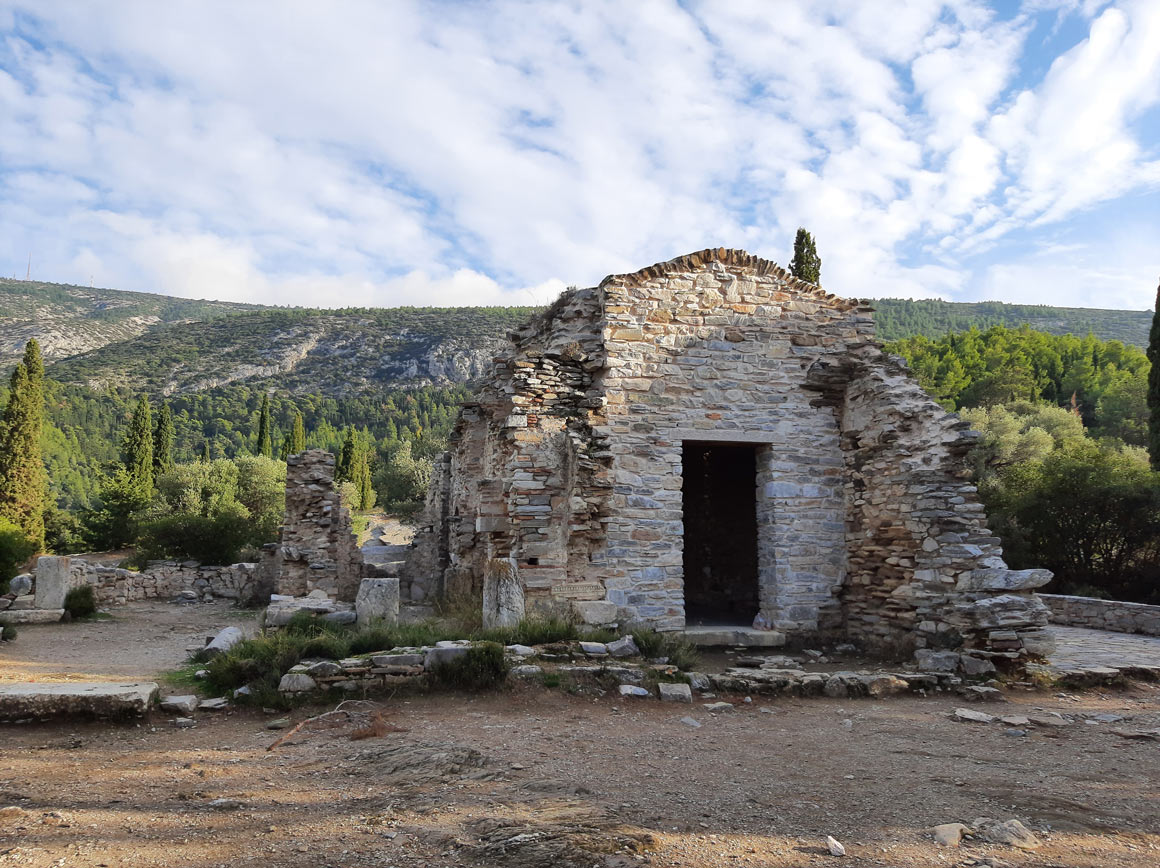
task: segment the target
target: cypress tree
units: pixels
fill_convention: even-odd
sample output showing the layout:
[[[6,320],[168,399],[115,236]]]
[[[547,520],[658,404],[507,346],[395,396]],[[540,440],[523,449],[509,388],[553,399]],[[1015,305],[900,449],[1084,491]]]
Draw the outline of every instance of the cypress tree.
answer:
[[[296,411],[294,417],[292,431],[290,437],[290,454],[297,454],[306,450],[306,438],[304,421],[304,417],[300,411]]]
[[[335,477],[335,482],[354,481],[354,474],[357,444],[353,427],[349,427],[346,434],[337,463]]]
[[[0,515],[19,527],[38,550],[44,547],[44,511],[48,505],[47,484],[41,447],[44,412],[43,385],[43,366],[37,341],[29,340],[24,357],[11,375],[9,399],[0,418]]]
[[[202,448],[199,457],[200,462],[205,463],[209,463],[211,460],[211,452],[209,439],[203,441]]]
[[[1155,471],[1160,471],[1160,286],[1158,286],[1154,313],[1149,336],[1147,355],[1151,365],[1148,378],[1147,403],[1149,414],[1148,449],[1151,467]]]
[[[153,463],[155,474],[159,475],[172,469],[174,463],[172,453],[175,432],[172,414],[168,404],[163,403],[158,413],[153,439]]]
[[[817,253],[816,246],[811,234],[803,228],[798,228],[794,243],[794,253],[789,268],[793,276],[811,283],[820,285],[820,276],[821,260]]]
[[[268,393],[264,393],[259,416],[257,436],[257,455],[273,458],[272,434],[270,420],[270,398]]]
[[[291,453],[290,449],[291,443],[291,436],[288,434],[283,436],[282,442],[279,453],[280,461],[286,462]]]
[[[130,420],[122,445],[122,457],[123,463],[130,477],[142,493],[151,493],[153,488],[153,430],[150,406],[147,396],[143,395],[139,398]]]
[[[365,446],[361,443],[354,460],[353,475],[352,479],[359,493],[359,508],[366,511],[374,506],[375,496],[370,468],[369,452]]]

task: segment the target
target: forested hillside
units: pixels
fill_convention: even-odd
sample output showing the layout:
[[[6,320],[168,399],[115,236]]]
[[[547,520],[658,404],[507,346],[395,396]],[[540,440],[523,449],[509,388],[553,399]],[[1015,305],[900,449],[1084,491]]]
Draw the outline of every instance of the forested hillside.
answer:
[[[996,326],[1016,328],[1026,325],[1033,329],[1055,335],[1072,334],[1082,337],[1090,333],[1103,340],[1116,340],[1141,348],[1146,347],[1151,319],[1151,311],[1137,311],[1055,307],[1039,305],[1018,305],[992,301],[967,303],[932,300],[879,299],[872,302],[877,311],[875,317],[879,339],[892,341],[916,335],[937,338],[949,333],[965,331],[973,327],[981,330]]]

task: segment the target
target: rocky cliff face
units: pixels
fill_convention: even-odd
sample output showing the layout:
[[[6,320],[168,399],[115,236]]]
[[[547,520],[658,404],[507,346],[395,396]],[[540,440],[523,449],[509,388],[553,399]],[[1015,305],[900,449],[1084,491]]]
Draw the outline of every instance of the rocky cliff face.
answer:
[[[56,361],[49,368],[52,379],[100,390],[122,387],[163,397],[205,391],[233,384],[268,385],[289,394],[319,394],[335,397],[372,393],[387,388],[461,385],[482,374],[506,342],[506,332],[527,317],[528,309],[401,309],[377,311],[270,310],[159,329]]]

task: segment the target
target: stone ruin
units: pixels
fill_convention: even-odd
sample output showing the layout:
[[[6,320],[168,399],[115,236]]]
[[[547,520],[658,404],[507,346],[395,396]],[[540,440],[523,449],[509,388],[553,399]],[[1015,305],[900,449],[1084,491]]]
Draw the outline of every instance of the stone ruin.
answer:
[[[353,601],[363,577],[363,560],[354,535],[349,510],[341,504],[339,494],[334,484],[335,456],[326,450],[310,450],[287,458],[286,505],[285,520],[280,532],[280,541],[263,546],[262,572],[265,586],[281,596],[302,597],[316,591],[333,601]]]
[[[1051,579],[1047,570],[1009,571],[969,478],[965,457],[978,436],[921,390],[900,358],[886,353],[875,340],[871,306],[831,294],[741,250],[704,250],[563,294],[556,303],[510,336],[512,344],[458,415],[447,454],[436,463],[416,544],[401,576],[406,596],[416,602],[464,592],[487,599],[490,620],[569,610],[589,624],[645,624],[664,631],[729,626],[777,634],[791,641],[847,637],[868,646],[977,649],[1000,657],[1042,653],[1050,646],[1046,608],[1032,591]]]
[[[284,626],[297,611],[308,611],[342,623],[365,622],[373,618],[396,622],[399,611],[399,579],[381,565],[365,563],[353,531],[350,511],[342,505],[334,483],[335,457],[326,450],[310,450],[287,458],[286,509],[279,542],[265,545],[258,571],[260,595],[271,601],[263,620],[266,627]]]

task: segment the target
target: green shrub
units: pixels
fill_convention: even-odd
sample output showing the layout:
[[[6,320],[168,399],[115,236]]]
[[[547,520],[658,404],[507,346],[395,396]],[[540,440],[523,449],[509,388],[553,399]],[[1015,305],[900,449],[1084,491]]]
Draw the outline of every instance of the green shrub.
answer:
[[[428,673],[431,685],[455,690],[478,691],[493,689],[504,683],[507,677],[508,667],[504,657],[503,645],[493,642],[482,642],[467,649],[465,653],[445,662],[433,666]]]
[[[204,564],[228,564],[236,562],[238,554],[250,537],[250,529],[244,508],[235,504],[232,510],[227,509],[211,517],[185,513],[163,516],[142,523],[138,541],[140,557],[146,560],[168,558],[192,559]]]
[[[0,626],[0,639],[7,641],[12,641],[16,639],[18,634],[18,631],[15,625],[6,625]]]
[[[84,618],[95,614],[97,610],[95,595],[92,586],[86,585],[72,588],[66,595],[64,603],[64,609],[73,619]]]

